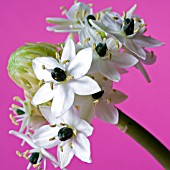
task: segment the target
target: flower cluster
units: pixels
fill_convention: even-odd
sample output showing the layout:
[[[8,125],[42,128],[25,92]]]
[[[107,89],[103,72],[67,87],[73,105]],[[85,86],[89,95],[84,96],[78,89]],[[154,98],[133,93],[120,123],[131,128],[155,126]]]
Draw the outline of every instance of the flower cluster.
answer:
[[[146,48],[161,46],[163,43],[149,36],[145,36],[146,28],[146,24],[142,18],[134,14],[137,5],[135,5],[121,16],[110,8],[105,9],[99,12],[94,14],[91,5],[87,5],[81,2],[77,2],[67,11],[65,7],[61,7],[67,18],[47,18],[48,22],[56,25],[52,26],[48,26],[46,30],[57,32],[67,32],[71,33],[67,38],[65,42],[55,45],[41,43],[29,44],[19,49],[12,55],[8,65],[9,75],[18,85],[24,89],[26,100],[24,101],[18,97],[14,99],[22,104],[19,106],[13,104],[11,108],[16,115],[9,114],[12,121],[17,126],[21,120],[21,127],[19,132],[11,130],[10,134],[17,136],[33,148],[22,153],[16,151],[17,155],[26,158],[29,162],[27,169],[30,169],[31,165],[39,170],[44,160],[44,170],[46,169],[46,159],[49,159],[55,167],[65,168],[70,162],[74,155],[85,162],[91,163],[90,143],[87,137],[92,135],[93,129],[91,122],[94,116],[108,123],[114,124],[118,124],[119,120],[119,112],[115,105],[124,101],[128,96],[121,91],[112,88],[113,82],[119,82],[123,73],[128,73],[127,68],[131,67],[135,67],[141,71],[149,83],[150,79],[142,64],[152,64],[157,60],[152,50],[150,53]],[[45,150],[57,147],[57,158]],[[78,36],[78,42],[73,38],[76,33]],[[20,66],[15,61],[20,60]]]

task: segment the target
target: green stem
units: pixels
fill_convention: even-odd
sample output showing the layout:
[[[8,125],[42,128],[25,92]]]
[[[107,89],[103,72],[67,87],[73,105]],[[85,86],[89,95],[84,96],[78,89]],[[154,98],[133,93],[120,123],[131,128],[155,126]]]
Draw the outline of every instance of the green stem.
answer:
[[[170,170],[170,151],[157,139],[150,133],[136,122],[126,115],[120,110],[119,111],[119,122],[117,125],[117,127],[131,137],[142,146],[158,161],[166,170]]]

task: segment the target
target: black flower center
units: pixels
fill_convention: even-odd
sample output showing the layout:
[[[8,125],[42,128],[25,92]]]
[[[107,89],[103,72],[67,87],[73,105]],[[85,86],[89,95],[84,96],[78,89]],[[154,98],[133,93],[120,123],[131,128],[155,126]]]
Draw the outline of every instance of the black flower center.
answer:
[[[90,18],[92,20],[96,20],[95,16],[91,15],[88,15],[87,17],[87,21],[90,26],[92,26],[90,22],[89,23]]]
[[[32,153],[29,159],[29,161],[33,164],[37,164],[38,159],[39,157],[39,153],[37,152],[33,153]]]
[[[60,81],[64,81],[66,78],[67,77],[65,71],[57,67],[53,69],[51,73],[52,78],[57,81],[60,82]]]
[[[64,127],[60,129],[58,133],[58,136],[61,141],[65,141],[69,139],[73,136],[73,130],[72,129],[67,127]]]
[[[125,31],[126,35],[130,35],[134,33],[134,20],[132,19],[126,18],[125,20],[124,18],[123,29]]]
[[[92,98],[95,99],[99,99],[103,96],[104,92],[104,90],[100,91],[96,93],[92,94]]]
[[[26,113],[24,111],[20,109],[16,109],[16,113],[19,115],[22,115]]]
[[[96,48],[96,51],[100,57],[104,57],[105,56],[107,51],[107,47],[106,43],[104,44],[100,43],[96,46],[95,50]]]

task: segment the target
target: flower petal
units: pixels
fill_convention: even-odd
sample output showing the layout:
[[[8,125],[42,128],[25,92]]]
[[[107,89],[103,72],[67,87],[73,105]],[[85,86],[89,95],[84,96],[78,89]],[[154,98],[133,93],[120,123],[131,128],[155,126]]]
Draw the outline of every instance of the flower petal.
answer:
[[[75,47],[75,45],[73,41],[69,35],[68,37],[65,44],[62,55],[61,59],[61,63],[62,62],[66,60],[70,60],[74,58],[75,58],[76,54]]]
[[[59,163],[60,168],[62,169],[67,166],[70,162],[74,155],[73,147],[72,149],[67,141],[66,143],[65,141],[64,145],[63,143],[59,145],[57,151],[57,155]],[[63,151],[60,150],[61,146],[63,149]]]
[[[53,81],[53,79],[51,75],[51,72],[48,70],[47,69],[54,69],[56,67],[60,67],[58,68],[64,69],[62,65],[57,62],[57,60],[51,57],[39,57],[35,58],[32,62],[32,66],[35,74],[38,79],[40,80],[44,79],[46,81]],[[42,65],[44,65],[46,69],[43,69],[42,70]]]
[[[71,76],[74,76],[75,79],[79,78],[83,76],[87,73],[90,68],[92,61],[92,48],[86,48],[78,52],[76,57],[69,63],[68,67],[68,71]]]
[[[104,102],[100,101],[100,103],[96,105],[95,113],[96,117],[97,117],[102,120],[108,123],[115,124],[119,123],[118,122],[119,116],[118,111],[115,107],[110,104],[105,104]]]
[[[56,90],[54,98],[52,102],[51,110],[53,114],[56,114],[54,115],[58,117],[60,116],[64,113],[73,105],[74,99],[74,94],[75,96],[73,89],[71,88],[66,84],[60,84],[62,85],[58,85],[57,90]]]
[[[50,26],[46,27],[46,30],[50,31],[59,32],[65,32],[76,33],[81,29],[79,28],[80,29],[76,28],[78,29],[70,28],[69,25],[56,25],[54,26]]]
[[[51,18],[46,18],[46,21],[49,23],[60,25],[68,25],[76,23],[74,22],[76,21],[72,21],[64,18],[59,18],[49,17]]]
[[[38,149],[39,147],[34,144],[31,138],[23,134],[13,130],[11,130],[10,129],[9,134],[11,134],[19,138],[24,140],[26,142],[33,148]]]
[[[120,81],[120,76],[119,72],[115,69],[111,63],[106,61],[101,61],[100,63],[100,67],[98,68],[100,68],[99,72],[103,75],[109,79],[113,81],[118,82]]]
[[[91,78],[87,77],[89,76],[85,76],[81,78],[76,80],[77,79],[73,79],[69,84],[72,88],[76,94],[81,95],[88,95],[99,92],[101,90],[99,86],[96,81],[95,81]]]
[[[50,83],[45,83],[42,87],[38,89],[38,90],[34,96],[31,103],[36,106],[37,105],[43,103],[44,103],[50,100],[54,97],[54,92],[55,94],[54,89],[53,91],[50,87]]]
[[[133,15],[136,9],[137,5],[136,3],[135,5],[126,12],[126,16],[127,18],[131,18]]]
[[[79,133],[74,139],[72,144],[75,154],[78,158],[84,162],[90,163],[92,162],[91,158],[90,143],[88,139],[84,136],[84,134]]]
[[[137,59],[133,56],[127,53],[120,52],[116,51],[115,51],[112,53],[111,62],[112,60],[115,65],[116,66],[120,68],[125,68],[135,65],[138,61],[138,59]]]

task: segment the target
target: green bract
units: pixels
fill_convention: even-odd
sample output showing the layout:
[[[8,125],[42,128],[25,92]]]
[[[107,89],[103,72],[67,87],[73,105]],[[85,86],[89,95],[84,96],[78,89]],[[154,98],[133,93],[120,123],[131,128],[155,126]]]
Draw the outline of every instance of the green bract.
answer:
[[[16,84],[22,88],[27,92],[32,95],[36,92],[39,87],[39,81],[36,77],[32,68],[32,60],[36,58],[37,57],[45,57],[43,56],[55,57],[56,55],[58,45],[56,45],[45,43],[29,43],[17,49],[10,57],[8,65],[8,73],[11,78]]]

